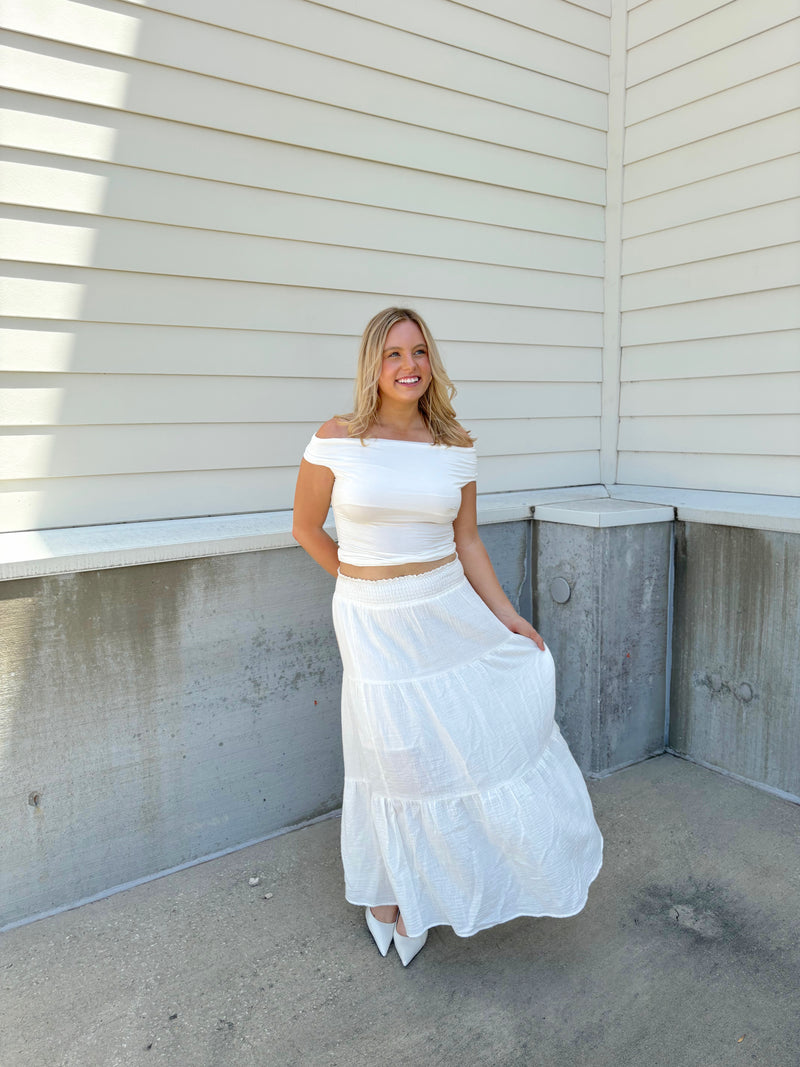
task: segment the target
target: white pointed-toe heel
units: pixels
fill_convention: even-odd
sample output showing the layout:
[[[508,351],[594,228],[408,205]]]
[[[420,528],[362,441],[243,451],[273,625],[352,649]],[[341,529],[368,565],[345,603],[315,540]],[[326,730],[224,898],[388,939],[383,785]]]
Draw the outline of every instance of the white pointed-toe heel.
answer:
[[[378,920],[372,913],[370,907],[366,907],[365,912],[367,926],[382,956],[386,956],[392,943],[393,937],[395,933],[396,924],[396,920],[391,923],[385,923]]]
[[[427,930],[417,937],[411,937],[398,934],[395,923],[395,928],[393,938],[396,949],[404,967],[407,967],[424,946],[427,940],[428,934]]]

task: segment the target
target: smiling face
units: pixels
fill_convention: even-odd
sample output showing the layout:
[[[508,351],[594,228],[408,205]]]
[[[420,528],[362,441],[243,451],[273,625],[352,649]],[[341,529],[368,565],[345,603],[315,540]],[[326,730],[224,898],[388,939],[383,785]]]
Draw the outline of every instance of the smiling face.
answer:
[[[388,332],[383,348],[381,373],[378,382],[378,391],[382,402],[418,403],[430,384],[432,377],[427,347],[422,332],[415,322],[405,319],[394,324]]]

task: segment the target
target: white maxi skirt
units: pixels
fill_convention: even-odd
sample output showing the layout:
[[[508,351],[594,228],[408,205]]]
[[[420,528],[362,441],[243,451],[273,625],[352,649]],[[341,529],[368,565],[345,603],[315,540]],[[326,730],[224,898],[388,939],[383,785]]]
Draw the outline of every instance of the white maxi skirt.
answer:
[[[443,923],[463,937],[521,915],[566,917],[580,912],[602,863],[602,842],[583,777],[554,719],[554,663],[549,650],[540,651],[530,639],[510,632],[474,592],[457,560],[422,574],[375,581],[338,575],[333,602],[334,625],[343,662],[342,725],[345,780],[340,832],[347,901],[360,905],[399,904],[410,937]]]

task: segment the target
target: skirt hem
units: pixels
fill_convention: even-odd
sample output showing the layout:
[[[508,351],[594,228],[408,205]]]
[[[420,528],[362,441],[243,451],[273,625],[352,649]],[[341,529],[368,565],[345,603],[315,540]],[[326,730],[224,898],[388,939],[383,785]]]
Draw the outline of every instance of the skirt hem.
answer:
[[[463,938],[468,938],[482,931],[522,917],[537,918],[552,918],[563,919],[573,917],[583,911],[588,901],[589,890],[601,871],[603,864],[603,844],[601,841],[599,862],[587,882],[580,905],[571,910],[557,912],[552,910],[543,911],[539,912],[525,909],[491,921],[475,926],[464,932],[451,926],[456,936]],[[397,905],[397,900],[374,902],[370,901],[353,899],[345,893],[345,898],[349,904],[360,907],[375,907]],[[437,926],[450,926],[446,921],[429,923],[418,930],[407,928],[407,935],[411,937],[418,937],[423,933]]]

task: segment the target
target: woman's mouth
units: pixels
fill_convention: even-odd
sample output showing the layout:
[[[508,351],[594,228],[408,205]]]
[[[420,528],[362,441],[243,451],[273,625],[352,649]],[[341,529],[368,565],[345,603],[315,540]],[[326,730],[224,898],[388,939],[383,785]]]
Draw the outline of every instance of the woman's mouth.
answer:
[[[421,381],[421,376],[411,376],[398,379],[396,379],[397,384],[406,385],[415,385]]]

